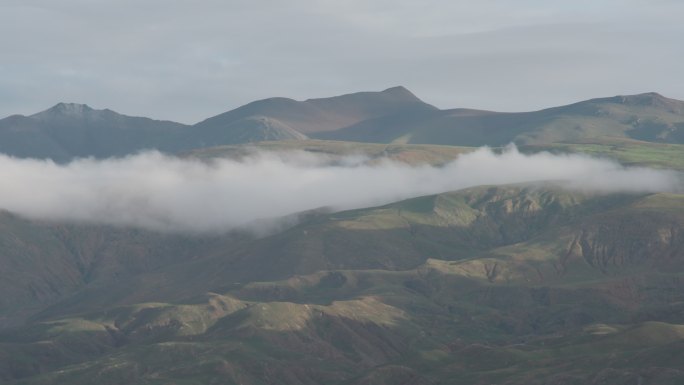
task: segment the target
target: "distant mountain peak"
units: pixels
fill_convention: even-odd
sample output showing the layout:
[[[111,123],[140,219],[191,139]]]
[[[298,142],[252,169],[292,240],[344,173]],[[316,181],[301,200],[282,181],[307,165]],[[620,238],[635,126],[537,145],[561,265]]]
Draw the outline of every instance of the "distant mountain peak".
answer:
[[[379,99],[388,99],[395,101],[424,102],[409,90],[402,86],[394,86],[381,91],[364,91],[323,98],[314,98],[305,100],[305,102],[318,102],[331,101],[345,99],[347,100],[362,97],[368,97],[368,96]]]
[[[645,107],[653,107],[673,113],[681,114],[684,110],[684,102],[677,100],[668,98],[656,92],[649,92],[633,95],[620,95],[610,98],[605,99],[612,103],[621,104],[626,106]]]
[[[396,86],[388,88],[382,91],[384,93],[411,93],[406,87],[399,85],[400,86]]]
[[[646,93],[631,95],[620,95],[615,97],[614,99],[621,104],[637,106],[657,106],[667,104],[669,104],[675,100],[670,99],[656,92],[648,92]]]
[[[61,102],[44,111],[35,114],[30,116],[36,118],[50,118],[58,116],[63,117],[79,118],[89,114],[96,111],[90,107],[86,104],[72,103],[67,103]]]
[[[388,88],[382,91],[381,93],[391,95],[398,97],[420,100],[418,97],[409,90],[403,86],[397,86],[389,88]]]
[[[53,111],[58,112],[66,114],[79,115],[88,112],[95,111],[86,104],[72,103],[68,103],[60,102],[54,106],[49,110]]]

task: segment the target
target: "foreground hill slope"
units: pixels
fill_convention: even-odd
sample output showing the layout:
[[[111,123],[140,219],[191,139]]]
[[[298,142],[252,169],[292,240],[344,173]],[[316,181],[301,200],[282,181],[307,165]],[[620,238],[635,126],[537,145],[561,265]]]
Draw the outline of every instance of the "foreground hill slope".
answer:
[[[415,384],[461,384],[484,383],[518,384],[579,383],[587,384],[680,383],[684,376],[681,364],[684,339],[684,208],[682,194],[597,194],[568,191],[557,185],[530,184],[497,187],[487,186],[407,200],[379,207],[328,214],[314,212],[293,228],[262,238],[230,237],[185,244],[191,258],[166,259],[164,239],[133,237],[141,246],[133,259],[146,262],[146,268],[126,272],[126,279],[87,282],[45,306],[20,328],[5,329],[0,336],[0,381],[11,384],[131,383],[356,384],[410,383]],[[42,225],[9,217],[2,220],[15,228],[14,242],[40,246],[33,236]],[[72,238],[72,251],[92,243],[93,236]],[[60,271],[37,271],[36,276],[60,275]],[[65,258],[47,256],[55,267]],[[16,274],[27,266],[7,264]],[[127,248],[117,255],[134,255]]]
[[[25,322],[25,318],[51,304],[73,294],[86,287],[108,284],[121,284],[131,277],[190,259],[198,254],[211,244],[211,239],[173,234],[162,234],[138,229],[122,228],[84,223],[64,223],[30,220],[0,210],[0,291],[4,294],[0,300],[0,328]]]

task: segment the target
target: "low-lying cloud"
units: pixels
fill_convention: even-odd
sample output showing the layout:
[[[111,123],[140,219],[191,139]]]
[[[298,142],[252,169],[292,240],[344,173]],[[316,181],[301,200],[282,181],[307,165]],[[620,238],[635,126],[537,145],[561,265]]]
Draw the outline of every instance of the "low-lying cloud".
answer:
[[[240,160],[218,159],[210,162],[166,156],[156,152],[149,152],[118,159],[99,160],[82,159],[63,165],[37,159],[18,159],[0,155],[0,208],[31,218],[133,226],[162,231],[220,232],[247,225],[261,219],[274,218],[322,207],[347,209],[371,206],[412,197],[449,191],[479,185],[506,184],[549,180],[566,182],[570,188],[608,192],[649,192],[678,191],[682,189],[681,175],[677,172],[644,168],[626,168],[612,161],[580,155],[520,154],[515,147],[509,147],[498,155],[486,147],[461,156],[456,160],[443,166],[412,166],[387,160],[372,162],[357,156],[338,158],[301,152],[279,153],[257,152]]]

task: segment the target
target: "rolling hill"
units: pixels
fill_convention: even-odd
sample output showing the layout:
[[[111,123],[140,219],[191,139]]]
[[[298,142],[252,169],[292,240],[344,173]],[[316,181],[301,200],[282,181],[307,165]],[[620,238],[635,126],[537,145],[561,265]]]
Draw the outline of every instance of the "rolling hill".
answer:
[[[550,183],[506,186],[486,186],[403,201],[379,207],[333,213],[314,213],[292,228],[265,237],[227,236],[200,239],[174,238],[102,227],[67,226],[28,221],[7,215],[0,218],[5,227],[3,244],[34,245],[44,260],[24,259],[24,263],[4,263],[6,277],[30,275],[32,282],[51,282],[52,289],[63,285],[53,277],[67,274],[77,277],[49,301],[24,298],[30,306],[29,320],[0,332],[0,380],[9,384],[125,383],[362,384],[404,383],[433,384],[500,383],[505,384],[587,383],[623,384],[641,380],[647,383],[676,383],[684,378],[681,362],[684,316],[684,252],[682,196],[674,194],[595,194],[568,191]],[[73,266],[75,257],[90,263],[92,280],[82,278]],[[57,250],[64,244],[64,252],[43,253],[40,248]],[[24,246],[4,250],[32,250]]]

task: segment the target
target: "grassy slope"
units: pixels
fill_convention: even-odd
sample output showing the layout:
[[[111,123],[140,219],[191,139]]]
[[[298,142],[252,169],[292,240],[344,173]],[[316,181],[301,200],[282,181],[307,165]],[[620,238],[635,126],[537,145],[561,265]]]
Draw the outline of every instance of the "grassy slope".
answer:
[[[268,141],[244,145],[214,147],[195,150],[186,153],[182,155],[202,159],[229,158],[240,159],[251,154],[255,151],[267,151],[271,152],[286,151],[303,151],[309,153],[336,156],[366,156],[372,160],[389,159],[412,164],[429,164],[440,165],[453,160],[461,154],[475,150],[469,147],[429,145],[406,145],[344,142],[340,141],[306,140],[296,141]]]
[[[255,260],[241,265],[239,250],[209,256],[141,275],[142,286],[131,285],[131,292],[148,290],[147,299],[108,303],[96,295],[86,308],[38,319],[29,328],[0,336],[0,379],[25,378],[17,383],[87,383],[96,377],[99,383],[284,383],[426,383],[433,380],[448,383],[487,381],[497,383],[590,383],[608,376],[606,384],[643,378],[662,383],[683,378],[677,363],[684,321],[681,229],[684,222],[680,195],[600,196],[572,193],[539,185],[533,186],[484,187],[406,201],[381,207],[319,216],[284,233],[257,241],[244,252]],[[591,263],[580,254],[560,270],[556,270],[575,234],[585,234],[588,250],[602,250],[601,256],[620,257],[621,249],[638,251],[638,258],[617,258],[604,266]],[[628,225],[619,231],[630,235],[645,218],[651,220],[638,244],[624,243],[624,234],[600,233],[614,221]],[[662,357],[660,362],[642,359],[653,356]],[[542,280],[535,271],[545,272]]]
[[[475,150],[475,147],[467,147],[432,145],[391,144],[362,143],[338,141],[309,140],[283,141],[261,142],[248,145],[224,146],[205,148],[184,153],[183,156],[189,156],[201,159],[224,158],[242,158],[251,154],[256,150],[269,151],[303,151],[311,153],[337,156],[350,155],[362,155],[374,159],[387,158],[412,164],[429,164],[440,165],[456,159],[459,155]],[[579,153],[591,156],[615,160],[626,166],[637,166],[672,169],[684,171],[684,144],[653,143],[621,138],[602,138],[586,142],[572,143],[558,143],[539,145],[523,145],[519,147],[522,152],[529,153],[544,151],[555,153]]]
[[[592,156],[610,158],[628,166],[643,166],[684,170],[684,145],[646,142],[617,138],[605,138],[586,143],[557,143],[545,145],[535,145],[523,146],[520,150],[532,152],[541,151],[576,153],[582,153]]]

